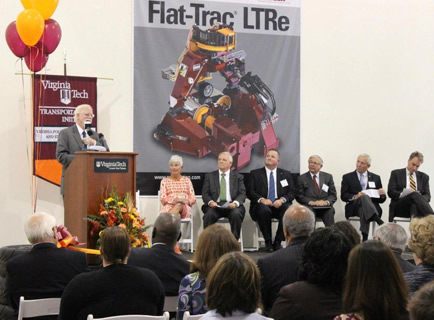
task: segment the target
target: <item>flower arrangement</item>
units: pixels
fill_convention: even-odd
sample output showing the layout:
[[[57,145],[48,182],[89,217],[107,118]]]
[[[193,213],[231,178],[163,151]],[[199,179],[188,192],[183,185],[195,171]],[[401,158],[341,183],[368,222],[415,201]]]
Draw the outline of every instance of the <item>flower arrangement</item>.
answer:
[[[88,215],[87,219],[92,225],[90,233],[91,237],[97,233],[98,237],[105,228],[113,226],[118,226],[125,229],[129,234],[132,247],[150,247],[149,238],[146,232],[151,226],[147,226],[145,223],[145,219],[141,219],[139,214],[133,204],[130,193],[126,193],[122,199],[117,193],[116,185],[107,200],[106,198],[100,206],[99,212],[95,215]],[[99,247],[99,238],[97,244]]]

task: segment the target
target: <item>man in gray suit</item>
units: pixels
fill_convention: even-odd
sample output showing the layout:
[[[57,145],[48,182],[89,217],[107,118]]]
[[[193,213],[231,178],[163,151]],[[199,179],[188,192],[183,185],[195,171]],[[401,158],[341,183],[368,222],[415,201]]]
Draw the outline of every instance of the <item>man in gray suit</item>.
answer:
[[[246,190],[242,175],[234,171],[230,170],[233,160],[230,152],[221,152],[218,158],[218,170],[206,174],[204,180],[202,191],[203,204],[202,209],[204,213],[204,228],[215,223],[222,217],[227,217],[230,223],[232,232],[238,241],[242,224],[245,214],[245,209],[243,205],[246,197]]]
[[[85,128],[85,122],[90,121],[91,122],[94,116],[92,107],[87,104],[83,104],[76,107],[74,114],[74,119],[76,124],[60,131],[58,138],[56,152],[56,159],[63,165],[62,169],[61,186],[61,194],[64,195],[64,179],[65,171],[75,157],[75,152],[86,150],[88,146],[102,145],[98,134],[90,130],[86,131]]]
[[[332,175],[328,173],[320,171],[323,166],[323,161],[321,157],[317,155],[313,155],[309,157],[308,162],[309,171],[299,176],[297,182],[297,193],[296,200],[301,204],[312,208],[316,216],[321,217],[325,226],[331,226],[334,222],[334,216],[335,212],[333,205],[337,199],[336,191]]]

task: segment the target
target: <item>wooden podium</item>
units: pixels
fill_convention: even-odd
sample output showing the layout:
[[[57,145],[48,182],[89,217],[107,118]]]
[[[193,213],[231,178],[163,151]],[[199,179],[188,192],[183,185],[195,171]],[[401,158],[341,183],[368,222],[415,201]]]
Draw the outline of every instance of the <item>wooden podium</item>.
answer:
[[[88,214],[97,214],[104,199],[106,199],[112,191],[116,184],[118,194],[122,196],[129,191],[134,200],[136,189],[136,159],[137,153],[131,152],[101,152],[83,151],[75,153],[75,158],[65,172],[64,189],[64,224],[68,228],[72,235],[77,236],[80,242],[86,242],[86,248],[95,248],[97,238],[89,236],[89,229],[90,223],[86,222]]]

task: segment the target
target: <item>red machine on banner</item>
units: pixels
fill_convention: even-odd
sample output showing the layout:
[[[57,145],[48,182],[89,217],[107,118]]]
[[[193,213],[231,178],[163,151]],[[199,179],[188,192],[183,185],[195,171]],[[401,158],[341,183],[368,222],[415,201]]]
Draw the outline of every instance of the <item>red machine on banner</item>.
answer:
[[[233,157],[233,167],[237,169],[244,167],[250,162],[252,147],[264,154],[271,148],[278,148],[279,143],[274,130],[273,123],[278,120],[273,92],[267,87],[257,75],[252,76],[250,72],[245,73],[245,62],[246,54],[243,50],[235,52],[236,42],[236,35],[231,26],[218,24],[207,30],[200,30],[198,26],[193,26],[188,37],[186,48],[179,59],[177,64],[163,70],[163,78],[176,81],[169,102],[170,108],[154,133],[154,138],[167,145],[170,149],[192,154],[200,158],[211,152],[217,155],[224,150],[231,153]],[[221,92],[208,82],[217,71],[223,76],[227,84]]]
[[[97,115],[97,97],[96,78],[79,77],[46,75],[37,75],[32,77],[33,85],[33,116],[34,166],[34,175],[55,184],[60,185],[62,166],[56,159],[56,145],[59,132],[66,127],[74,125],[74,111],[77,106],[83,104],[88,104],[92,106],[95,115]],[[97,116],[93,121],[96,128],[97,122]]]

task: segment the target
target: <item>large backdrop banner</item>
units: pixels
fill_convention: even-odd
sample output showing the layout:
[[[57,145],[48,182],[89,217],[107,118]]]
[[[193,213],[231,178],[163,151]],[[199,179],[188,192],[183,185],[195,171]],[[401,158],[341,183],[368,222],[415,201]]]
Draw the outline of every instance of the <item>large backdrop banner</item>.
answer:
[[[229,0],[211,1],[165,0],[161,1],[134,0],[134,151],[139,153],[138,161],[137,186],[141,194],[156,195],[159,188],[160,180],[169,173],[169,158],[174,154],[182,155],[184,162],[183,174],[191,178],[197,194],[201,193],[202,180],[204,173],[217,169],[217,155],[224,150],[230,152],[234,159],[233,168],[245,173],[263,166],[264,155],[270,148],[277,148],[280,153],[280,166],[294,173],[299,173],[300,133],[300,0]]]
[[[56,147],[58,136],[60,131],[65,128],[75,124],[74,117],[74,112],[76,107],[82,104],[90,104],[93,108],[95,116],[97,115],[97,78],[48,75],[37,75],[32,78],[33,84],[33,134],[34,150],[33,154],[34,164],[34,175],[60,186],[62,165],[56,161]],[[96,130],[97,118],[96,116],[92,123],[93,129]]]

